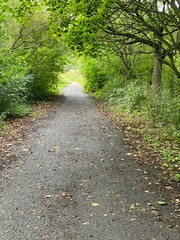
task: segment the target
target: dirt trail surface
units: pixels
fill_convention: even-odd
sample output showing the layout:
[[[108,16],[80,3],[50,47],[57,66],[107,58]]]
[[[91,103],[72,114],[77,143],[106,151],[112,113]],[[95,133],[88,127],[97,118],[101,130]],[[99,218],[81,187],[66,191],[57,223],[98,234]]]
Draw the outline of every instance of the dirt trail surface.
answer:
[[[82,92],[81,88],[77,83],[73,83],[64,90],[65,100],[52,119],[46,120],[45,126],[41,127],[34,135],[34,139],[27,140],[16,152],[19,159],[16,163],[15,170],[4,170],[1,176],[0,227],[0,240],[68,240],[73,239],[94,240],[180,240],[179,228],[169,220],[171,215],[175,214],[176,209],[170,206],[158,206],[155,202],[163,198],[155,191],[149,191],[150,179],[147,170],[134,161],[124,146],[123,137],[98,111],[92,98]],[[21,150],[31,149],[31,152],[22,157]]]

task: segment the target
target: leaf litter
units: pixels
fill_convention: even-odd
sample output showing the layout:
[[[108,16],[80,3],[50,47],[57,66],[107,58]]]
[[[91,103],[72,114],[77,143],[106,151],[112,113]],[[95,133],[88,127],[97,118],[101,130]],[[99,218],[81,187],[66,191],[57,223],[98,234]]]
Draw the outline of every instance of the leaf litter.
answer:
[[[60,95],[60,96],[51,97],[46,101],[42,101],[37,103],[33,103],[31,104],[32,110],[27,116],[20,118],[18,117],[8,118],[5,123],[5,128],[0,130],[0,170],[4,169],[5,168],[12,162],[17,160],[17,157],[14,149],[16,145],[16,147],[20,147],[23,142],[27,139],[32,137],[33,133],[37,130],[37,128],[43,124],[43,120],[44,120],[52,116],[56,111],[59,107],[61,105],[59,104],[63,102],[64,97]],[[21,148],[22,154],[32,153],[30,152],[33,150],[26,148]]]

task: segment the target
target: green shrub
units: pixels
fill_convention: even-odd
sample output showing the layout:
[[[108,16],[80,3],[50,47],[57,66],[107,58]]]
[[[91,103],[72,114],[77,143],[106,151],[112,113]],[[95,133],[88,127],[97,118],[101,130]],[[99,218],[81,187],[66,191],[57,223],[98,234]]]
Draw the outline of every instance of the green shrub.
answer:
[[[28,86],[29,94],[30,95],[28,95],[30,99],[42,99],[49,96],[59,93],[59,85],[60,81],[59,77],[59,73],[62,72],[66,63],[66,59],[65,55],[64,50],[57,46],[52,47],[54,46],[47,47],[49,46],[45,46],[41,48],[39,48],[35,51],[33,51],[28,60],[28,63],[31,67],[31,73],[34,77],[33,81],[29,82]]]
[[[14,116],[22,117],[30,113],[31,109],[31,108],[28,104],[24,103],[18,103],[20,104],[16,104],[11,110],[11,115]]]
[[[13,108],[14,108],[21,103],[25,102],[27,94],[27,85],[31,78],[31,76],[27,74],[28,70],[28,68],[26,64],[25,63],[25,57],[18,56],[18,55],[11,52],[10,50],[6,49],[1,49],[0,54],[0,67],[1,71],[0,80],[0,115],[7,114],[12,114]]]
[[[171,131],[172,129],[172,137],[175,141],[176,140],[180,139],[180,99],[178,96],[173,98],[168,95],[170,94],[166,93],[163,93],[158,101],[154,99],[151,100],[151,105],[149,105],[148,112],[150,116],[150,117],[153,121],[155,123],[158,125],[166,126],[170,128]]]
[[[85,89],[87,92],[91,92],[93,93],[99,90],[100,89],[102,89],[108,79],[108,76],[105,68],[103,62],[98,59],[92,58],[88,57],[90,58],[86,58],[82,67],[82,72],[86,80],[85,85]]]

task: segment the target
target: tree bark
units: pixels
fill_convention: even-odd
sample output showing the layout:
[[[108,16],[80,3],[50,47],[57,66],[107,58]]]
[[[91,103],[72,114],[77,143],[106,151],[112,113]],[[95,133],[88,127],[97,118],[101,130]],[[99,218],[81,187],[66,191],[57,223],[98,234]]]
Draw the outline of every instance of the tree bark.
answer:
[[[123,61],[124,66],[123,67],[123,72],[122,70],[125,80],[125,84],[128,85],[131,79],[132,73],[132,65],[130,61],[129,62]]]
[[[177,47],[180,51],[180,27],[178,28],[177,37]]]
[[[153,70],[152,79],[152,91],[156,96],[156,94],[159,95],[160,93],[161,82],[162,70],[163,60],[164,58],[162,50],[162,40],[157,39],[158,46],[156,47],[155,54],[155,58]],[[163,35],[163,27],[160,27],[158,35],[162,37]]]
[[[162,61],[160,56],[156,55],[155,58],[153,70],[152,79],[152,87],[151,85],[153,93],[159,93],[161,84],[162,67]]]

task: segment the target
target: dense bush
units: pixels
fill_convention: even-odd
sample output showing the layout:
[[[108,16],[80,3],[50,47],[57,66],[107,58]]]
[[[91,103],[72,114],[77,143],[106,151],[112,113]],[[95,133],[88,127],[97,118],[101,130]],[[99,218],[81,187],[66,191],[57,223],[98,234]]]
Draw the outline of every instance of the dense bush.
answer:
[[[170,87],[172,74],[166,67],[163,72],[163,79],[161,91],[161,94],[157,96],[152,95],[150,85],[152,69],[152,56],[150,55],[146,56],[141,54],[135,58],[138,65],[133,66],[132,77],[128,83],[125,80],[125,76],[123,76],[123,64],[121,60],[117,61],[117,57],[111,57],[110,61],[103,62],[102,59],[84,59],[85,63],[84,62],[83,72],[86,79],[85,89],[90,92],[92,92],[97,97],[106,99],[111,104],[115,106],[118,111],[139,112],[146,115],[152,123],[158,126],[165,126],[170,129],[172,139],[177,140],[180,136],[179,129],[180,131],[180,115],[179,108],[180,100],[178,94],[179,90],[178,79],[173,77],[174,84],[173,85],[173,95]]]
[[[16,53],[12,51],[10,47],[11,45],[11,39],[7,31],[8,27],[8,11],[7,2],[1,2],[0,17],[0,70],[0,119],[2,119],[9,114],[16,114],[17,106],[24,104],[26,98],[27,92],[27,85],[31,78],[28,73],[29,69],[26,63],[26,55],[19,55],[16,51]],[[2,10],[4,6],[4,11]],[[17,111],[20,112],[20,110]]]
[[[21,57],[14,54],[7,50],[1,50],[0,57],[1,57],[0,66],[1,70],[0,81],[0,110],[1,114],[3,113],[8,114],[12,114],[17,106],[17,105],[21,104],[26,101],[25,100],[27,95],[27,85],[31,79],[31,77],[28,73],[28,68],[25,62],[24,57]]]
[[[29,82],[28,87],[29,93],[28,97],[32,99],[40,99],[59,93],[59,84],[60,80],[59,77],[59,73],[62,72],[66,62],[66,59],[64,51],[61,47],[54,46],[54,47],[49,48],[47,47],[39,48],[31,54],[29,59],[28,61],[31,66],[31,73],[34,77],[33,81]]]
[[[107,70],[104,63],[101,61],[95,58],[91,58],[89,57],[83,62],[85,63],[81,65],[82,67],[81,69],[83,73],[86,80],[85,86],[85,90],[92,93],[98,91],[98,90],[103,88],[108,79],[107,72]]]
[[[59,72],[63,71],[67,59],[64,44],[51,30],[48,23],[47,14],[45,12],[29,15],[29,24],[21,24],[13,17],[12,13],[13,9],[8,8],[7,2],[2,2],[4,9],[0,9],[0,118],[1,120],[8,115],[17,115],[22,116],[29,112],[30,108],[27,104],[27,99],[41,99],[51,95],[57,94],[59,91]]]

